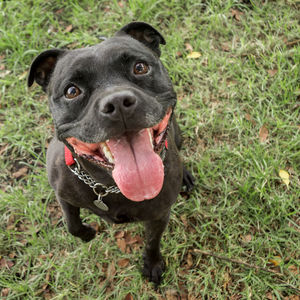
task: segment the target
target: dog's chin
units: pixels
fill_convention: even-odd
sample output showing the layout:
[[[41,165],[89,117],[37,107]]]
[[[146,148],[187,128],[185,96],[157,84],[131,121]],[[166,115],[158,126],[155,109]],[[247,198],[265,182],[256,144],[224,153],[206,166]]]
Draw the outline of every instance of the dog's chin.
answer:
[[[163,185],[164,175],[164,168],[163,163],[159,155],[164,147],[168,132],[170,119],[173,110],[170,107],[163,119],[157,124],[151,128],[147,128],[134,132],[126,132],[123,136],[116,138],[110,138],[104,142],[92,143],[86,143],[74,137],[66,138],[66,142],[73,148],[76,155],[102,167],[112,170],[112,175],[121,192],[129,199],[133,201],[142,201],[148,199],[152,199],[159,194]]]

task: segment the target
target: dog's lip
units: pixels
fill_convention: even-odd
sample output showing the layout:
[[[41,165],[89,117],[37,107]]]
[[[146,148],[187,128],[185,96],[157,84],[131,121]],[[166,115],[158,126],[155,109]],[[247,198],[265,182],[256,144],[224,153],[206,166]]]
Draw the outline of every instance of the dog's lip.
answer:
[[[109,139],[104,142],[88,143],[80,140],[74,137],[67,137],[66,141],[74,150],[75,154],[96,164],[109,169],[113,169],[114,165],[114,158],[112,153],[108,145],[110,140],[114,138]],[[164,146],[164,142],[167,136],[170,118],[172,114],[172,108],[170,107],[165,115],[162,120],[151,128],[145,128],[148,132],[154,151],[159,154],[162,150]],[[134,134],[138,134],[139,131],[136,132],[124,133],[129,136]]]

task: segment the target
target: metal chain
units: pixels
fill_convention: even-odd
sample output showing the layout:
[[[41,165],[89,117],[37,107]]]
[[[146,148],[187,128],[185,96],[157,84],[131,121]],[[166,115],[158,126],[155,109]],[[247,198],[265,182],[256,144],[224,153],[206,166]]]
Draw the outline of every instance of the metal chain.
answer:
[[[80,165],[76,158],[73,159],[76,161],[76,166],[73,168],[72,169],[69,165],[69,169],[81,180],[86,184],[90,186],[93,190],[96,195],[103,197],[109,194],[110,193],[120,193],[120,191],[118,187],[116,186],[112,186],[108,187],[101,183],[96,182],[91,176],[87,174],[82,170]],[[97,187],[101,187],[105,191],[101,193],[97,191]]]

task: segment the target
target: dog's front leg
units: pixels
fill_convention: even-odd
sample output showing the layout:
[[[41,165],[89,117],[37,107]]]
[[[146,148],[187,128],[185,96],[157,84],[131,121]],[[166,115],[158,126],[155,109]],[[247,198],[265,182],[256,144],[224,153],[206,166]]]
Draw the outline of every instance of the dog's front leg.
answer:
[[[165,264],[160,252],[160,242],[163,232],[168,224],[169,218],[169,214],[163,218],[159,220],[153,221],[149,221],[145,222],[146,244],[144,255],[144,262],[143,275],[153,282],[157,285],[161,283],[161,278],[165,268]]]
[[[80,216],[80,208],[72,205],[58,197],[57,197],[64,213],[65,218],[66,220],[68,231],[73,235],[80,238],[85,242],[87,242],[91,240],[95,237],[96,232],[92,227],[87,224],[83,224],[81,219]]]

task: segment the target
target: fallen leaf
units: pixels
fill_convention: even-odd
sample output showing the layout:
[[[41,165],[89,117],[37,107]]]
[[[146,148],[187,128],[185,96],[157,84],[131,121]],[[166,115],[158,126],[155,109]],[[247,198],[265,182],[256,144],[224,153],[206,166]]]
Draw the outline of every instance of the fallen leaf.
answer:
[[[266,128],[264,124],[260,129],[259,132],[259,139],[261,143],[263,143],[267,140],[268,136],[268,132],[269,133],[267,128]]]
[[[6,70],[5,69],[5,64],[0,64],[0,71]]]
[[[201,57],[201,53],[199,52],[192,52],[188,54],[187,57],[187,58],[196,59],[200,57]]]
[[[73,25],[71,24],[67,26],[65,30],[65,32],[71,32],[73,29]]]
[[[176,57],[178,57],[178,58],[183,56],[182,52],[181,51],[177,51],[176,53]]]
[[[9,70],[7,70],[3,72],[0,72],[0,78],[3,78],[10,74],[12,72]]]
[[[266,299],[271,300],[273,300],[273,296],[272,292],[268,292],[266,295]]]
[[[126,259],[122,259],[117,262],[118,266],[122,268],[126,267],[129,263],[130,261],[131,260],[124,258]]]
[[[3,297],[7,297],[10,291],[10,288],[3,288],[1,291],[1,296]]]
[[[278,266],[279,266],[282,261],[281,257],[279,256],[274,256],[274,258],[268,260],[269,262],[273,264],[273,265],[277,267]]]
[[[270,69],[269,71],[268,69],[268,73],[271,77],[275,76],[278,71],[277,69]]]
[[[242,20],[241,19],[241,16],[245,14],[244,13],[240,11],[235,9],[231,9],[231,13],[232,17],[236,19],[238,21]]]
[[[62,8],[58,9],[55,13],[56,14],[61,14],[64,10],[64,8]]]
[[[252,236],[249,234],[247,235],[241,237],[241,238],[244,243],[248,243],[252,240]]]
[[[114,235],[116,239],[119,239],[124,237],[125,236],[125,232],[123,231],[119,231]]]
[[[287,171],[283,170],[279,170],[279,175],[284,183],[285,183],[288,188],[290,182],[289,177],[289,173]]]
[[[114,276],[116,272],[115,265],[113,261],[108,267],[107,269],[106,276],[106,277],[108,281],[111,281]]]
[[[192,253],[188,253],[187,260],[187,264],[190,269],[193,265],[193,258],[191,254]]]
[[[134,300],[133,295],[132,297],[131,293],[129,293],[125,296],[124,300]]]
[[[3,257],[0,261],[0,270],[1,268],[5,268],[9,269],[13,267],[14,265],[14,263],[12,261],[8,260],[7,260],[4,258]]]
[[[300,268],[295,266],[296,265],[290,265],[288,268],[289,271],[295,275],[300,275]]]
[[[12,174],[13,178],[17,178],[16,179],[23,177],[27,174],[28,170],[28,167],[22,167],[22,168]]]
[[[23,72],[18,78],[20,80],[22,80],[27,77],[27,71]]]
[[[226,43],[222,43],[221,46],[222,50],[225,52],[230,52],[231,48],[229,43],[225,42]]]
[[[124,253],[126,252],[126,243],[124,238],[120,239],[117,239],[117,245],[120,250]]]
[[[185,49],[188,51],[193,52],[193,48],[190,43],[185,43]]]

